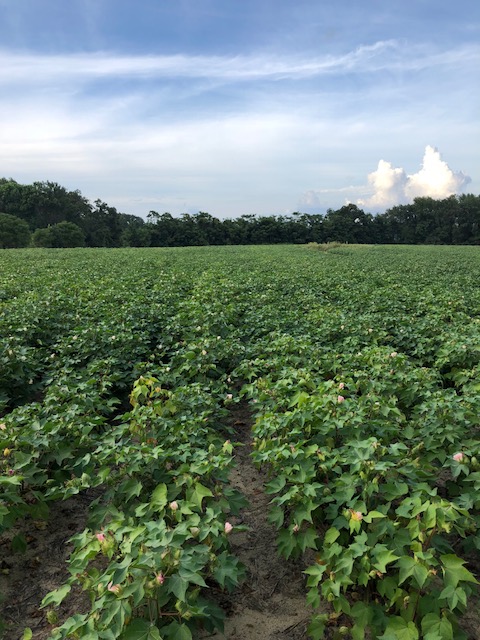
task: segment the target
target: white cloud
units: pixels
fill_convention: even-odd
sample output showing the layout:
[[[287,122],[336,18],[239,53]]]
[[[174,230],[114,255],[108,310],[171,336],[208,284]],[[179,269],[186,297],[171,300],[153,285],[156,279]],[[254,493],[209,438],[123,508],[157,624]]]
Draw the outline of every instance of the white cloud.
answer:
[[[460,192],[464,186],[470,182],[470,177],[459,171],[453,171],[445,161],[443,161],[438,150],[431,146],[426,146],[421,169],[416,173],[408,175],[403,168],[394,168],[392,163],[380,159],[377,170],[368,175],[368,184],[374,192],[367,198],[356,201],[360,206],[369,207],[375,209],[382,209],[412,201],[415,197],[431,197],[437,199],[443,199]]]
[[[479,60],[480,46],[466,45],[439,53],[429,48],[395,40],[388,40],[360,46],[344,54],[312,57],[267,55],[212,56],[196,55],[115,55],[103,52],[78,54],[36,55],[0,51],[0,83],[22,85],[25,81],[43,84],[63,82],[70,84],[82,81],[110,78],[204,78],[228,80],[277,79],[299,79],[338,73],[368,73],[386,70],[405,71],[417,71],[430,68],[465,65]]]
[[[467,184],[470,182],[470,178],[462,172],[456,172],[451,169],[446,162],[442,160],[439,151],[431,146],[426,146],[422,167],[419,172],[408,177],[407,183],[405,187],[405,193],[408,198],[412,199],[416,197],[425,196],[441,199],[457,193]]]

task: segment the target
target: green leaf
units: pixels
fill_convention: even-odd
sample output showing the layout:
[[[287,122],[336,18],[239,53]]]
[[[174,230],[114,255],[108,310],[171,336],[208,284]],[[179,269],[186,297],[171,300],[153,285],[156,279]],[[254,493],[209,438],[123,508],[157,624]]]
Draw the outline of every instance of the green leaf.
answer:
[[[321,600],[320,598],[320,594],[316,588],[312,588],[307,591],[306,601],[307,605],[313,608],[313,609],[317,609],[320,605]]]
[[[340,535],[340,534],[339,530],[334,527],[330,527],[325,534],[324,541],[325,544],[329,545],[336,541]]]
[[[398,585],[402,584],[406,579],[412,575],[416,564],[415,560],[409,556],[402,556],[397,563],[397,567],[400,569],[399,574],[399,578]]]
[[[301,406],[305,404],[306,404],[310,397],[309,394],[303,391],[298,391],[293,397],[290,403],[289,404],[289,408],[293,407],[294,406]]]
[[[285,487],[286,483],[286,478],[284,475],[280,475],[275,478],[269,481],[265,486],[265,491],[267,494],[278,493]]]
[[[408,622],[400,617],[396,616],[388,619],[387,627],[384,635],[378,636],[378,640],[418,640],[419,634],[415,624],[412,621]]]
[[[396,555],[389,549],[385,548],[385,545],[377,545],[373,548],[372,552],[376,562],[373,562],[373,566],[382,574],[386,573],[386,565],[392,563],[400,557]]]
[[[324,636],[327,620],[328,622],[328,616],[325,614],[319,614],[312,617],[307,630],[308,637],[312,640],[321,640]]]
[[[307,574],[309,577],[307,580],[307,587],[316,587],[322,579],[323,575],[328,566],[324,565],[314,564],[316,565],[309,566],[303,573]]]
[[[304,553],[306,548],[313,549],[317,549],[316,543],[318,539],[318,536],[315,529],[310,527],[303,532],[299,532],[297,535],[297,544]]]
[[[134,618],[119,638],[122,640],[163,640],[157,627],[144,619]]]
[[[365,554],[370,547],[366,544],[368,537],[367,533],[364,531],[355,537],[355,542],[351,544],[349,548],[354,558],[361,556]]]
[[[274,525],[278,529],[283,525],[284,519],[284,512],[282,508],[278,506],[273,506],[270,511],[268,517],[268,522]]]
[[[21,484],[23,480],[23,476],[15,475],[11,476],[0,476],[0,485],[19,485]]]
[[[159,483],[152,493],[150,502],[151,506],[158,510],[162,509],[166,506],[168,501],[167,494],[167,485],[163,483]]]
[[[454,640],[453,628],[449,620],[445,616],[440,617],[434,613],[429,613],[423,617],[421,624],[423,636],[423,640]]]
[[[303,503],[295,510],[293,514],[293,518],[297,525],[301,525],[303,521],[313,522],[311,513],[318,505],[313,503],[311,499]]]
[[[58,606],[64,599],[67,596],[71,589],[71,585],[63,585],[63,586],[47,594],[43,599],[39,608],[43,608],[47,606],[52,605]]]
[[[373,510],[373,511],[368,512],[363,518],[363,520],[367,523],[371,523],[372,519],[386,518],[386,515],[378,511]]]
[[[296,538],[292,532],[284,528],[279,534],[277,538],[277,542],[278,550],[279,554],[287,559],[290,557],[297,546]]]
[[[202,509],[202,502],[205,497],[213,497],[211,490],[200,483],[195,481],[194,486],[187,490],[186,495],[187,500],[200,510]]]
[[[447,586],[451,585],[456,587],[460,581],[472,582],[478,584],[477,579],[464,567],[465,561],[453,554],[447,554],[440,557],[443,567],[442,567],[444,575],[444,584]]]
[[[370,621],[372,611],[365,602],[357,602],[352,608],[350,614],[355,623],[351,630],[352,640],[364,640],[365,636],[365,630]]]
[[[165,638],[176,640],[192,640],[192,635],[190,629],[185,624],[181,624],[174,620],[172,623],[162,629],[162,634],[163,632]]]
[[[227,588],[228,591],[232,591],[238,584],[241,578],[243,578],[245,572],[245,568],[239,560],[226,552],[224,552],[218,557],[217,566],[213,572],[213,576],[220,586]]]
[[[175,574],[169,578],[168,583],[168,591],[176,596],[180,601],[185,601],[185,597],[189,582],[177,574]]]

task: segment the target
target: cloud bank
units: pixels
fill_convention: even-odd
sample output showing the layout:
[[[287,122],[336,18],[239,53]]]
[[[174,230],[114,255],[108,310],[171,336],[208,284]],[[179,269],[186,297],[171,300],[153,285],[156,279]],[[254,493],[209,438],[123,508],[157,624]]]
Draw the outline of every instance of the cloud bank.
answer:
[[[416,173],[408,175],[403,168],[395,168],[391,163],[381,159],[376,170],[368,175],[368,183],[374,193],[367,198],[357,200],[358,205],[375,209],[384,209],[400,204],[405,204],[417,197],[431,197],[437,199],[443,199],[458,193],[471,181],[470,177],[459,171],[452,170],[446,162],[442,160],[440,153],[436,147],[426,146],[421,169]]]

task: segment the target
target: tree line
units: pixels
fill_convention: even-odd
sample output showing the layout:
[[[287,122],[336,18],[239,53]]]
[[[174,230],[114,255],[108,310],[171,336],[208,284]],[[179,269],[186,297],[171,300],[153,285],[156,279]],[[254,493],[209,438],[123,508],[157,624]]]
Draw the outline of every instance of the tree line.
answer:
[[[235,219],[218,219],[205,212],[174,217],[169,213],[150,212],[145,220],[141,217],[118,212],[116,208],[98,199],[91,203],[78,191],[69,191],[55,182],[36,182],[30,185],[22,185],[12,179],[1,178],[0,183],[0,248],[27,247],[102,247],[141,246],[164,247],[203,245],[302,243],[314,242],[321,243],[332,242],[382,244],[480,244],[480,195],[464,194],[439,200],[428,197],[415,198],[411,204],[397,205],[377,215],[368,214],[354,204],[347,204],[338,209],[328,209],[324,215],[296,212],[290,215],[243,215]]]

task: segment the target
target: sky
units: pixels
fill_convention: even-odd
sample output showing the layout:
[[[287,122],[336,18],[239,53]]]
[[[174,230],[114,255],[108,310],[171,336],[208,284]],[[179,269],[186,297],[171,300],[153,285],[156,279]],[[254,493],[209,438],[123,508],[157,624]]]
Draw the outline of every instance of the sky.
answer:
[[[161,0],[0,0],[0,175],[27,184],[36,181],[53,181],[92,200],[99,198],[122,212],[146,217],[150,210],[175,214],[205,211],[221,219],[250,214],[324,213],[352,202],[373,213],[420,196],[442,198],[457,193],[480,193],[480,4],[477,0]]]

